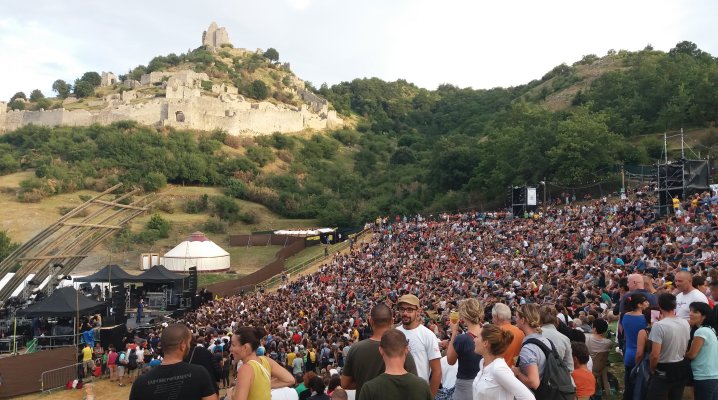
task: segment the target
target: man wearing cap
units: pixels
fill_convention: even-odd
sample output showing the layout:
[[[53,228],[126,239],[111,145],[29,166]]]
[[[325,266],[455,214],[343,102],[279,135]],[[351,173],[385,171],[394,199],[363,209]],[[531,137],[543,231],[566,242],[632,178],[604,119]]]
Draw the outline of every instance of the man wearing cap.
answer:
[[[407,339],[409,352],[413,357],[416,365],[418,376],[428,382],[433,396],[435,397],[438,391],[442,377],[440,360],[441,356],[438,339],[434,333],[421,324],[421,312],[419,299],[415,296],[407,293],[399,298],[397,304],[402,323],[396,328],[400,331],[403,332]]]
[[[386,331],[392,329],[392,325],[393,317],[391,309],[382,302],[372,308],[369,319],[373,334],[370,338],[365,339],[350,347],[346,358],[344,367],[341,372],[341,387],[345,389],[356,389],[356,397],[359,398],[363,384],[385,372],[385,366],[384,361],[379,351],[379,347],[382,336]],[[417,374],[415,362],[411,354],[407,354],[404,367],[409,373]]]

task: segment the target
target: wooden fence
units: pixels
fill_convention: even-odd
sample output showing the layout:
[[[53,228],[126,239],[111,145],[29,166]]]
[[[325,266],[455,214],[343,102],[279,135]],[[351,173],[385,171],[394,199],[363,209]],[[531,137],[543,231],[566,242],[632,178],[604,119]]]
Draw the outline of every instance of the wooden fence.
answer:
[[[230,245],[235,246],[253,246],[280,245],[284,247],[277,252],[274,260],[257,271],[239,279],[221,282],[207,286],[208,290],[215,294],[223,297],[225,296],[234,295],[253,290],[256,285],[284,272],[284,265],[286,259],[304,250],[305,246],[305,242],[304,238],[266,234],[259,235],[230,235]]]

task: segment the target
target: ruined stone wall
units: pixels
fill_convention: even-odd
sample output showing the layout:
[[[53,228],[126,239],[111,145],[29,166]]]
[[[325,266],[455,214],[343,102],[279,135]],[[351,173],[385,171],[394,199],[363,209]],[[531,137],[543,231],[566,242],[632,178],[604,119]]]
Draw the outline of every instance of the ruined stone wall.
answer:
[[[7,103],[3,101],[0,101],[0,132],[2,131],[4,126],[5,126],[7,117]]]
[[[142,80],[148,84],[160,82],[167,76],[166,98],[155,98],[154,94],[133,90],[107,96],[102,100],[93,100],[87,105],[104,106],[100,111],[77,110],[71,111],[63,109],[44,111],[6,111],[6,103],[0,103],[0,132],[13,130],[25,125],[32,124],[44,126],[87,126],[94,123],[105,125],[122,120],[133,120],[147,126],[169,126],[201,130],[223,129],[234,135],[258,135],[279,132],[297,132],[308,128],[315,129],[335,128],[342,125],[342,120],[337,117],[336,112],[327,110],[328,101],[305,90],[305,101],[310,102],[298,108],[290,105],[276,105],[266,101],[256,103],[247,101],[237,91],[236,87],[223,84],[215,85],[212,90],[220,96],[202,96],[201,82],[208,79],[206,74],[189,71],[181,71],[176,73],[155,72],[142,76]]]
[[[32,124],[42,126],[57,126],[61,125],[70,126],[87,126],[93,124],[93,117],[88,110],[78,110],[70,111],[63,109],[55,109],[57,110],[35,111],[16,110],[8,112],[4,124],[0,127],[0,131],[9,131],[14,130],[26,125]]]
[[[328,101],[325,99],[307,90],[303,89],[298,89],[297,93],[302,100],[309,105],[311,110],[316,113],[326,113],[328,110]]]
[[[227,30],[223,27],[218,27],[217,22],[212,22],[206,31],[203,32],[202,39],[202,44],[214,50],[215,49],[220,47],[224,44],[231,44]]]
[[[142,74],[140,81],[141,85],[151,85],[156,83],[160,83],[165,77],[168,78],[176,74],[177,73],[169,72],[155,71],[148,74]]]
[[[100,86],[109,86],[119,82],[118,78],[117,77],[114,73],[110,72],[102,72],[101,77],[101,82]]]

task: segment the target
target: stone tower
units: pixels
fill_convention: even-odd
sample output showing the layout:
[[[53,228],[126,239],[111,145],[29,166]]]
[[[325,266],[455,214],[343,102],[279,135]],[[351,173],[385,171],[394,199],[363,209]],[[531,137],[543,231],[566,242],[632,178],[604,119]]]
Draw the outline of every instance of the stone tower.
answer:
[[[222,44],[231,44],[227,31],[224,27],[218,27],[217,23],[213,21],[210,25],[207,30],[203,32],[202,39],[202,45],[206,46],[213,50],[217,48],[221,47]]]

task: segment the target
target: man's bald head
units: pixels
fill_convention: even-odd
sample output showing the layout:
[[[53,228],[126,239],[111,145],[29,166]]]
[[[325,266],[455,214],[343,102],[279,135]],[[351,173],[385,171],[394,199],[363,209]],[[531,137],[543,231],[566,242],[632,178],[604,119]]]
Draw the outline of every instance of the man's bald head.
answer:
[[[391,325],[393,320],[393,316],[392,311],[386,304],[380,303],[373,307],[370,314],[370,317],[375,327],[379,328],[383,328]]]
[[[644,289],[644,284],[643,275],[639,273],[633,273],[635,274],[630,274],[628,277],[628,284],[629,290],[633,291],[636,290],[640,289]]]
[[[676,288],[682,292],[686,294],[693,290],[692,281],[692,274],[687,271],[679,271],[675,276],[675,280]]]

